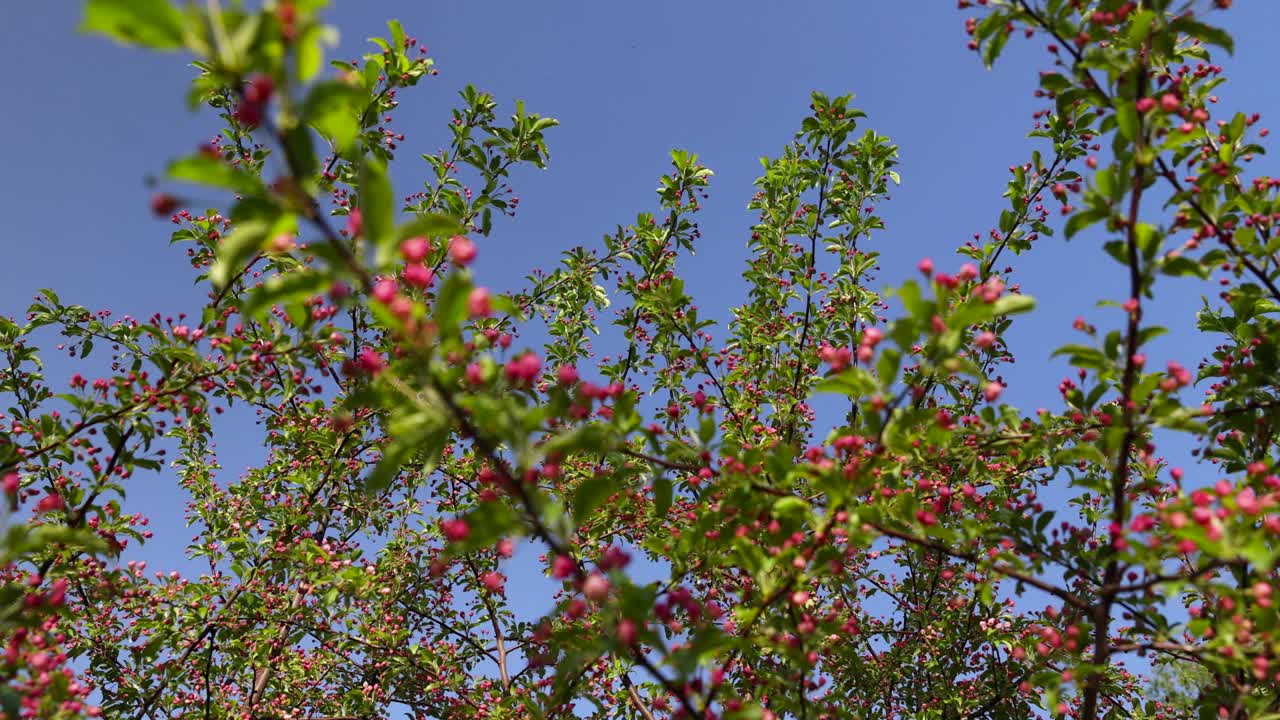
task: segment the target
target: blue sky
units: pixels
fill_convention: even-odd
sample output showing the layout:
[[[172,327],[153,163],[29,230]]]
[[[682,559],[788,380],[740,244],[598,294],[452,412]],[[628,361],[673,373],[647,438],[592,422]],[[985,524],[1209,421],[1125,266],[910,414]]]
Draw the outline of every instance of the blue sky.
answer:
[[[480,280],[493,288],[518,288],[531,267],[553,267],[561,249],[599,244],[601,236],[656,205],[655,188],[673,147],[695,151],[716,174],[701,219],[703,235],[697,256],[680,265],[704,313],[722,320],[741,299],[741,274],[752,215],[745,210],[762,155],[777,155],[806,115],[809,91],[854,92],[872,127],[900,146],[902,185],[881,209],[888,227],[867,245],[884,253],[880,281],[889,286],[909,276],[920,257],[932,256],[940,269],[959,267],[954,248],[997,222],[1009,165],[1026,162],[1041,144],[1028,139],[1037,71],[1050,65],[1043,41],[1015,39],[992,72],[965,48],[963,17],[952,0],[742,2],[508,3],[346,0],[328,15],[343,39],[335,57],[356,57],[393,16],[430,48],[441,74],[404,93],[393,128],[408,135],[393,173],[400,195],[419,190],[428,168],[417,156],[439,149],[458,89],[469,82],[495,95],[505,116],[520,97],[531,111],[555,117],[563,124],[549,133],[550,168],[514,175],[522,210],[515,220],[502,220],[481,246]],[[0,313],[19,316],[39,287],[54,286],[65,301],[144,316],[156,311],[198,310],[202,299],[183,251],[167,247],[171,226],[149,216],[144,178],[215,134],[214,117],[185,110],[185,84],[193,72],[182,56],[150,54],[77,34],[79,2],[25,3],[0,25],[0,47],[8,91],[0,121],[7,170],[0,183],[5,246],[0,268]],[[1122,296],[1120,268],[1102,255],[1098,238],[1083,237],[1070,244],[1053,237],[1022,259],[1014,278],[1041,303],[1035,319],[1017,322],[1012,340],[1020,362],[1010,373],[1010,400],[1024,408],[1053,403],[1063,370],[1045,375],[1049,356],[1078,314],[1109,328],[1118,320],[1115,311],[1093,309],[1095,300]],[[1214,17],[1237,36],[1237,57],[1229,61],[1222,108],[1262,112],[1264,126],[1280,116],[1270,35],[1280,20],[1280,3],[1254,1]],[[138,476],[129,502],[151,514],[158,541],[147,552],[157,569],[182,565],[176,550],[191,536],[181,525],[181,496],[170,476]],[[1205,342],[1174,331],[1152,348],[1153,367],[1175,359],[1192,366]],[[1157,300],[1156,319],[1186,326],[1200,302],[1194,293],[1174,292]],[[232,433],[220,442],[229,474],[257,458]],[[63,379],[79,368],[51,354],[49,376]],[[1276,174],[1276,159],[1262,158],[1252,170]]]

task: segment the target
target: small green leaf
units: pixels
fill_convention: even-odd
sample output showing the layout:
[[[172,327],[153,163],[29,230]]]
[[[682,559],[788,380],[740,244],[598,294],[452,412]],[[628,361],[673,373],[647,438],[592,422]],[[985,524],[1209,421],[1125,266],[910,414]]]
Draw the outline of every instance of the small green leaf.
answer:
[[[880,359],[876,362],[876,372],[879,382],[886,384],[892,383],[896,379],[901,363],[901,353],[897,349],[890,347],[886,347],[881,353]]]
[[[614,477],[607,474],[600,474],[590,476],[583,480],[574,491],[572,505],[572,513],[575,523],[580,525],[587,517],[616,492],[617,488]]]
[[[656,519],[662,519],[666,517],[669,511],[673,501],[673,486],[670,480],[664,476],[660,476],[655,479],[653,484],[654,500],[654,514]]]
[[[931,313],[930,307],[923,300],[919,285],[914,281],[907,281],[897,289],[897,293],[903,302],[906,309],[911,316],[920,319],[926,319]]]
[[[325,292],[331,284],[328,278],[317,272],[306,270],[302,270],[274,276],[263,285],[251,291],[241,307],[241,313],[255,318],[271,305],[302,300]]]
[[[291,172],[295,178],[305,181],[315,175],[319,168],[318,160],[313,147],[311,133],[307,125],[297,125],[285,134],[284,141],[286,156]]]
[[[199,153],[174,161],[168,168],[168,176],[176,180],[223,188],[242,194],[252,194],[261,190],[261,183],[257,178],[232,167],[218,158],[206,153]]]
[[[8,687],[0,687],[0,709],[2,709],[7,717],[17,718],[21,716],[22,710],[22,703],[23,697],[16,691]]]
[[[261,21],[262,15],[254,13],[243,16],[228,38],[228,46],[224,48],[226,52],[223,58],[224,64],[240,69],[243,59],[249,55],[257,40],[262,25]]]
[[[365,481],[364,490],[369,493],[376,493],[388,488],[398,475],[405,462],[412,456],[413,448],[409,443],[394,439],[383,451],[382,456],[377,464]]]
[[[1069,217],[1065,226],[1065,237],[1069,240],[1074,236],[1084,229],[1105,217],[1105,212],[1091,208],[1079,211]]]
[[[1234,55],[1234,40],[1228,32],[1220,28],[1211,26],[1193,19],[1185,15],[1181,15],[1170,22],[1170,29],[1179,32],[1203,42],[1221,47],[1230,54]]]
[[[1122,101],[1116,106],[1116,118],[1118,130],[1123,137],[1129,140],[1133,140],[1137,137],[1139,130],[1139,119],[1137,110],[1134,104]]]
[[[259,220],[251,220],[236,226],[230,234],[223,239],[217,249],[215,262],[210,272],[210,279],[216,287],[222,288],[241,271],[245,262],[261,249],[270,229],[270,224]]]
[[[1071,87],[1071,82],[1061,74],[1055,73],[1048,73],[1040,75],[1040,86],[1049,92],[1058,93]]]
[[[467,232],[458,220],[449,216],[435,213],[423,213],[398,227],[395,233],[395,240],[400,241],[414,237],[449,237]]]
[[[1008,41],[1010,34],[1000,30],[991,35],[987,40],[982,49],[982,56],[985,66],[990,69]]]
[[[610,431],[608,425],[601,423],[588,423],[575,428],[554,437],[541,447],[544,455],[554,454],[564,456],[575,453],[588,452],[595,454],[603,452],[608,448],[610,439]]]
[[[808,503],[804,499],[793,496],[788,496],[777,499],[773,506],[773,515],[780,518],[795,521],[801,521],[807,517],[810,508]]]
[[[999,316],[1015,314],[1029,311],[1034,308],[1035,304],[1034,299],[1028,296],[1019,294],[1010,294],[1000,298],[993,304],[993,314]]]
[[[370,242],[378,247],[393,239],[394,219],[396,215],[392,187],[384,164],[373,158],[367,158],[362,168],[359,189],[363,228],[363,233]]]
[[[1086,345],[1073,343],[1061,346],[1053,352],[1051,356],[1068,355],[1072,366],[1082,368],[1103,369],[1107,364],[1103,353],[1098,349]]]
[[[397,20],[393,19],[388,22],[388,26],[391,31],[393,40],[393,47],[396,52],[403,53],[406,47],[406,36],[401,23]]]
[[[434,318],[438,329],[442,336],[452,336],[458,333],[462,322],[466,316],[466,300],[471,288],[471,283],[467,273],[460,271],[455,271],[448,274],[443,285],[436,298]]]
[[[159,50],[177,50],[184,46],[183,14],[166,0],[88,0],[80,28],[82,32],[101,34],[128,45],[139,45]]]
[[[350,151],[360,132],[360,118],[369,99],[365,89],[343,82],[332,81],[319,83],[312,88],[303,102],[300,113],[301,121],[312,126],[333,144],[339,153]]]
[[[105,552],[108,548],[107,542],[96,533],[86,529],[79,529],[57,524],[45,524],[36,526],[28,525],[29,531],[27,540],[32,548],[43,549],[50,545],[56,544],[79,549],[94,554]]]
[[[1160,263],[1161,272],[1166,275],[1175,276],[1192,276],[1207,280],[1210,274],[1209,269],[1202,263],[1187,257],[1178,256],[1167,258]]]
[[[849,368],[840,373],[828,377],[819,382],[815,388],[815,392],[841,394],[853,398],[860,398],[872,393],[879,387],[875,379],[867,370],[860,368]]]
[[[447,426],[435,426],[426,436],[421,438],[415,449],[415,454],[421,459],[421,464],[416,470],[424,477],[435,471],[441,461],[444,450],[452,437]]]
[[[1146,9],[1135,12],[1130,24],[1129,37],[1130,44],[1135,47],[1140,46],[1150,33],[1156,14],[1153,10]]]
[[[464,518],[469,531],[466,539],[459,543],[451,544],[449,553],[463,553],[481,548],[492,546],[499,538],[522,534],[518,516],[512,509],[497,501],[490,501],[482,504]]]
[[[325,26],[314,24],[307,27],[299,37],[296,45],[297,51],[296,72],[300,82],[305,83],[315,76],[323,64],[323,52],[322,39]]]

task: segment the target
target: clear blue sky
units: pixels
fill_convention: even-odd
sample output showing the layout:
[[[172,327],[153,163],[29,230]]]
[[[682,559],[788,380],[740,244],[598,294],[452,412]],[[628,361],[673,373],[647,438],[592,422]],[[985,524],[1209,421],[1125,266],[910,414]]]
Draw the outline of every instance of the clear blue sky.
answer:
[[[703,238],[697,257],[681,263],[693,293],[710,316],[724,319],[739,299],[750,215],[745,209],[763,155],[777,155],[806,112],[809,91],[855,92],[866,122],[901,146],[903,184],[883,211],[889,227],[871,243],[884,254],[882,283],[897,284],[927,254],[942,268],[959,266],[953,250],[976,232],[985,234],[998,220],[1008,165],[1027,161],[1036,142],[1028,140],[1037,70],[1048,66],[1043,41],[1015,39],[993,72],[965,48],[963,19],[952,0],[781,2],[651,0],[643,3],[343,1],[328,17],[342,34],[341,58],[355,57],[392,16],[429,47],[442,72],[403,96],[394,127],[407,135],[394,176],[401,195],[418,190],[427,168],[417,156],[438,149],[459,88],[469,82],[497,96],[504,114],[522,97],[530,110],[557,117],[563,125],[550,133],[551,169],[516,174],[521,216],[501,222],[481,248],[480,277],[491,288],[517,288],[531,266],[552,266],[564,247],[598,243],[601,235],[655,207],[654,189],[673,146],[697,152],[716,173],[702,217]],[[52,0],[10,10],[0,28],[0,52],[8,87],[0,124],[7,170],[0,181],[5,250],[0,265],[0,314],[20,315],[38,288],[52,285],[67,302],[145,316],[158,309],[198,311],[202,299],[183,251],[167,247],[171,225],[150,218],[143,179],[217,132],[211,116],[187,113],[183,93],[192,71],[182,56],[149,54],[76,33],[80,3]],[[1053,403],[1059,373],[1044,375],[1047,359],[1077,314],[1110,327],[1117,318],[1093,307],[1095,299],[1119,297],[1120,274],[1089,237],[1069,245],[1055,237],[1024,259],[1015,279],[1042,303],[1035,320],[1017,323],[1013,346],[1020,358],[1009,398],[1025,407]],[[1224,108],[1260,111],[1265,125],[1280,118],[1270,37],[1280,22],[1280,3],[1254,0],[1218,16],[1237,37],[1238,52],[1221,92]],[[157,569],[182,565],[177,550],[191,534],[182,527],[180,494],[171,478],[138,476],[128,504],[151,513],[159,541],[147,551]],[[1150,362],[1195,362],[1204,348],[1176,331],[1154,347]],[[1159,301],[1157,315],[1169,325],[1188,324],[1199,300],[1177,292]],[[220,441],[228,474],[234,474],[261,451],[239,446],[234,431]],[[75,370],[67,359],[50,355],[50,376],[64,379]],[[1253,170],[1277,172],[1276,159],[1262,159]]]

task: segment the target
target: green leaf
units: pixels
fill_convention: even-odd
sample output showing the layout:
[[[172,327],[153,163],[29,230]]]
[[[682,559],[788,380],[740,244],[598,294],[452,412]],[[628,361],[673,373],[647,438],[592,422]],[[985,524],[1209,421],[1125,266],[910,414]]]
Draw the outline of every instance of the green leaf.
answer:
[[[551,439],[542,448],[542,454],[547,455],[555,454],[563,456],[575,453],[586,452],[597,454],[605,451],[610,443],[610,430],[607,424],[599,423],[589,423],[574,428]]]
[[[459,332],[460,325],[466,316],[466,300],[471,288],[471,283],[467,273],[460,271],[455,271],[448,274],[443,285],[436,298],[434,316],[438,329],[442,336],[452,336]]]
[[[286,156],[292,173],[296,178],[305,181],[315,175],[319,168],[318,160],[313,147],[311,133],[307,125],[297,125],[285,134],[284,141]]]
[[[1058,93],[1071,87],[1071,82],[1061,74],[1055,73],[1047,73],[1041,75],[1040,80],[1041,87],[1053,93]]]
[[[452,217],[446,215],[433,213],[424,213],[401,225],[395,232],[395,240],[400,241],[414,237],[449,237],[467,232],[459,221]]]
[[[7,717],[17,718],[21,716],[22,710],[22,696],[16,691],[8,687],[0,687],[0,709],[2,709]]]
[[[316,23],[307,27],[299,37],[296,45],[297,51],[296,72],[300,82],[305,83],[315,76],[323,64],[323,54],[322,37],[325,27]]]
[[[464,518],[469,529],[468,537],[460,543],[451,544],[449,553],[462,553],[491,546],[500,538],[520,534],[519,518],[513,510],[500,502],[493,501],[482,504]]]
[[[90,530],[73,528],[65,525],[51,524],[46,524],[35,526],[28,526],[29,533],[26,539],[32,548],[43,549],[50,545],[56,544],[79,549],[92,554],[104,553],[109,549],[106,541],[96,533]]]
[[[128,45],[139,45],[159,50],[176,50],[184,47],[183,14],[165,0],[87,0],[80,28],[82,32],[101,34]]]
[[[841,394],[853,398],[859,398],[870,394],[876,390],[879,386],[875,379],[867,370],[860,368],[849,368],[842,372],[828,377],[819,382],[815,388],[815,392]]]
[[[897,289],[897,294],[902,300],[906,309],[911,316],[920,319],[925,318],[932,313],[930,307],[923,299],[919,285],[914,281],[907,281]]]
[[[1106,360],[1101,350],[1086,345],[1073,343],[1061,346],[1052,353],[1052,357],[1063,355],[1069,356],[1070,362],[1074,367],[1085,368],[1091,368],[1100,370],[1107,366]]]
[[[1028,296],[1019,294],[1010,294],[1000,298],[993,304],[993,313],[998,316],[1016,314],[1029,311],[1034,308],[1035,304],[1034,299]]]
[[[883,383],[887,385],[891,383],[896,379],[901,363],[901,353],[896,348],[888,347],[882,351],[879,359],[876,364],[876,372],[879,382]]]
[[[1134,14],[1130,24],[1129,35],[1129,43],[1135,47],[1140,46],[1142,42],[1146,39],[1152,29],[1152,25],[1156,17],[1156,13],[1150,9],[1138,11]]]
[[[1193,19],[1183,14],[1171,21],[1169,27],[1173,30],[1206,43],[1222,47],[1230,54],[1234,55],[1234,40],[1228,32],[1220,28],[1211,26]]]
[[[270,224],[260,220],[252,220],[238,225],[224,238],[217,248],[215,262],[210,272],[210,279],[216,287],[222,288],[241,271],[244,263],[261,249],[270,229]]]
[[[302,122],[310,125],[331,142],[338,152],[345,153],[350,151],[361,130],[360,118],[369,100],[366,91],[360,87],[343,82],[332,81],[319,83],[312,88],[303,102],[300,114]]]
[[[371,92],[377,85],[379,81],[379,77],[384,70],[384,66],[382,58],[377,56],[366,56],[367,60],[362,70],[363,79],[366,90]]]
[[[373,158],[367,158],[361,170],[360,184],[359,188],[363,233],[370,242],[377,246],[384,245],[393,239],[395,208],[392,187],[384,164]]]
[[[982,49],[982,56],[984,64],[989,70],[991,68],[1007,43],[1010,35],[1002,31],[998,31],[988,38]]]
[[[378,463],[365,481],[364,490],[369,493],[375,493],[387,489],[398,475],[405,462],[412,456],[413,448],[409,443],[399,440],[393,440],[384,450]]]
[[[653,484],[654,500],[654,514],[656,518],[661,519],[665,518],[669,511],[673,501],[673,486],[670,480],[664,476],[660,476],[655,479]]]
[[[1065,227],[1065,237],[1069,240],[1075,235],[1084,229],[1105,217],[1105,212],[1091,208],[1075,212],[1067,221]]]
[[[572,513],[575,523],[580,525],[585,519],[611,496],[618,489],[613,476],[606,474],[590,475],[578,485],[573,494],[572,507]]]
[[[424,477],[433,472],[439,465],[445,448],[452,436],[447,426],[437,426],[419,441],[416,451],[422,461],[419,471]]]
[[[788,496],[777,499],[772,507],[773,515],[779,518],[795,521],[801,521],[808,516],[810,507],[808,502],[801,498],[793,496]]]
[[[1121,135],[1128,140],[1133,140],[1137,137],[1139,130],[1139,122],[1138,113],[1135,105],[1127,102],[1120,102],[1116,108],[1116,115],[1117,127]]]
[[[242,194],[253,194],[261,191],[261,184],[258,178],[235,169],[218,158],[206,153],[200,153],[171,162],[167,172],[168,176],[172,179],[222,188]]]
[[[1187,257],[1178,256],[1167,258],[1160,263],[1160,269],[1163,274],[1173,276],[1192,276],[1207,280],[1210,274],[1209,268],[1197,261]]]
[[[241,313],[255,318],[272,304],[290,303],[321,294],[330,287],[330,280],[316,271],[302,270],[274,276],[261,286],[253,289],[241,306]]]
[[[404,53],[406,46],[406,37],[402,25],[398,20],[393,19],[388,22],[388,26],[391,31],[393,40],[393,48],[400,53]]]
[[[238,70],[242,68],[243,60],[249,56],[258,38],[261,25],[262,14],[252,13],[242,17],[229,36],[222,62],[227,65]]]

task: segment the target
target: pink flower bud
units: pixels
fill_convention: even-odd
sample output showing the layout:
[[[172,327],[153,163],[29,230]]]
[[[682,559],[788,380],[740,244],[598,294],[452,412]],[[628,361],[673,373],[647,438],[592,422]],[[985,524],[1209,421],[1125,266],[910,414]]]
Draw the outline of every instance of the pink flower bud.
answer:
[[[456,265],[463,266],[469,265],[475,259],[477,252],[475,245],[470,239],[462,235],[458,235],[451,238],[448,251],[450,258]]]
[[[243,96],[246,102],[252,103],[260,105],[269,102],[274,88],[274,84],[271,77],[262,73],[253,77],[246,86],[243,92]]]
[[[434,280],[434,274],[432,270],[421,264],[408,264],[402,272],[402,278],[407,285],[421,289],[429,288]]]
[[[430,242],[424,237],[414,237],[406,240],[401,243],[400,249],[403,259],[408,263],[420,263],[424,261],[430,250]]]
[[[591,573],[583,582],[582,591],[584,596],[591,600],[598,602],[604,601],[608,597],[610,590],[610,581],[600,573]]]
[[[636,642],[637,634],[637,627],[635,622],[629,619],[624,619],[618,623],[617,637],[620,642],[625,645],[631,645]]]
[[[445,538],[452,542],[459,542],[465,540],[469,534],[469,527],[465,520],[459,519],[449,519],[441,522],[441,528]]]
[[[468,297],[468,311],[471,316],[475,318],[480,318],[487,317],[492,314],[492,305],[489,291],[485,288],[481,287],[477,287],[472,290]]]
[[[373,376],[385,369],[386,362],[381,354],[371,348],[364,348],[360,353],[358,357],[359,367]]]
[[[554,578],[561,580],[567,579],[573,575],[577,567],[573,560],[567,556],[561,555],[557,555],[554,559],[552,565],[552,574]]]
[[[383,304],[389,304],[396,296],[398,289],[397,283],[393,280],[387,279],[377,281],[374,286],[371,292],[372,298]]]
[[[55,492],[51,492],[41,499],[37,504],[35,508],[36,512],[46,512],[64,509],[65,504],[61,496]]]
[[[357,208],[351,210],[348,216],[348,221],[345,230],[346,234],[350,237],[354,237],[360,234],[362,229],[362,215],[359,209]]]
[[[496,593],[502,593],[506,577],[500,573],[491,571],[484,573],[481,577],[481,581],[485,588],[491,592]]]
[[[557,371],[557,380],[560,385],[565,386],[571,386],[576,384],[579,379],[579,374],[575,366],[571,365],[561,365]]]
[[[514,552],[514,544],[512,540],[508,538],[501,539],[496,547],[497,554],[503,558],[508,559],[512,557]]]

